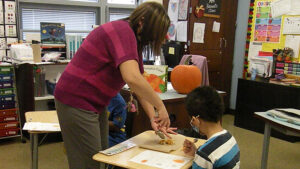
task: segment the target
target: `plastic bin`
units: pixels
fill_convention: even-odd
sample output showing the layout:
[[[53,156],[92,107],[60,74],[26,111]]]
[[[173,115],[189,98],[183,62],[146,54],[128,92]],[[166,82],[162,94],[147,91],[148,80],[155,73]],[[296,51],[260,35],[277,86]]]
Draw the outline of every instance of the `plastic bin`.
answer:
[[[0,123],[5,122],[17,121],[18,119],[18,117],[16,113],[15,115],[1,116],[0,117]]]
[[[2,104],[11,103],[15,101],[15,95],[13,94],[11,95],[0,95],[0,104]]]
[[[0,130],[5,129],[17,128],[18,127],[18,123],[20,122],[17,121],[12,121],[14,122],[10,122],[0,123]]]
[[[14,94],[14,88],[7,88],[3,89],[0,89],[0,95],[9,95]]]
[[[15,115],[17,110],[18,109],[14,108],[12,109],[0,110],[0,118],[2,116]]]
[[[13,74],[0,74],[0,80],[2,81],[6,81],[13,80]]]
[[[1,103],[0,106],[0,110],[7,109],[12,109],[16,107],[15,102],[16,101],[12,101],[12,102]]]
[[[13,72],[13,67],[9,66],[4,66],[6,67],[0,67],[0,74],[12,74]]]
[[[11,80],[7,81],[0,81],[0,89],[7,88],[13,88],[13,81]]]
[[[19,128],[14,128],[16,129],[12,129],[0,130],[0,137],[3,137],[17,135],[19,132]]]

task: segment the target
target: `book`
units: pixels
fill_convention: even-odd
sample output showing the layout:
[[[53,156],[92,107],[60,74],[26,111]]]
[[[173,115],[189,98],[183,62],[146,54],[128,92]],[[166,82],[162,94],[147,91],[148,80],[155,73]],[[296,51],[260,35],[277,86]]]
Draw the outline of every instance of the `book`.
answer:
[[[143,75],[144,77],[149,83],[154,90],[159,93],[163,93],[167,91],[168,75],[168,66],[166,65],[144,65],[144,73]]]
[[[66,43],[65,36],[65,24],[61,23],[54,23],[42,22],[40,23],[41,31],[41,43],[44,44],[64,44]]]

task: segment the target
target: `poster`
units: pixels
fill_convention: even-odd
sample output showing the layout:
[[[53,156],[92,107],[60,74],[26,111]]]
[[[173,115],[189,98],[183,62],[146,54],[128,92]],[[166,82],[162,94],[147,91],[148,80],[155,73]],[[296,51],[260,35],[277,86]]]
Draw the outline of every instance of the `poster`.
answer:
[[[187,29],[188,21],[179,21],[177,24],[177,41],[182,42],[187,42]]]
[[[168,10],[168,16],[169,16],[171,21],[177,22],[178,20],[178,12],[179,0],[171,0],[169,1]]]
[[[172,20],[169,28],[168,31],[167,35],[168,33],[169,40],[171,40],[175,41],[176,37],[176,28],[177,22],[172,22]]]
[[[188,6],[189,0],[179,0],[178,19],[181,20],[187,20],[188,10]]]
[[[278,43],[280,42],[281,18],[272,18],[271,13],[271,2],[263,1],[258,1],[257,4],[256,11],[256,15],[254,33],[254,41],[257,42],[265,42]]]
[[[205,26],[205,23],[194,23],[193,38],[193,43],[204,43]]]

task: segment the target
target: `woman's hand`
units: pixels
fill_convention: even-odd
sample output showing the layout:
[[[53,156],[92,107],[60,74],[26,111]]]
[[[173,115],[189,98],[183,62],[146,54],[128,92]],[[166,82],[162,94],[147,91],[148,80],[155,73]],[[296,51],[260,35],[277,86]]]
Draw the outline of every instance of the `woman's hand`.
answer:
[[[153,118],[152,120],[151,118],[151,125],[154,131],[159,131],[163,132],[164,136],[165,134],[170,140],[171,138],[171,136],[167,133],[174,134],[178,134],[174,131],[178,129],[176,128],[171,128],[173,127],[168,128],[164,127],[160,127],[157,121],[157,118]]]
[[[156,120],[158,123],[160,127],[164,127],[169,128],[170,126],[170,121],[168,113],[165,107],[163,106],[164,107],[157,110],[158,112],[158,118],[157,116]]]
[[[195,144],[192,142],[186,139],[185,140],[183,144],[183,152],[187,155],[191,156],[195,156],[196,148]]]

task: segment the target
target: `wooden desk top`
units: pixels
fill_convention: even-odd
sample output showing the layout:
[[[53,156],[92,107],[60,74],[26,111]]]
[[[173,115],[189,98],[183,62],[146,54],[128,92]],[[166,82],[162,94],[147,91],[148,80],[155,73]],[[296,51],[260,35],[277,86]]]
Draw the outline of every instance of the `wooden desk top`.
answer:
[[[59,123],[57,114],[56,110],[52,111],[38,111],[26,112],[25,115],[26,122],[33,122],[50,123]],[[27,131],[30,133],[51,133],[56,131]]]
[[[129,160],[137,155],[142,152],[147,150],[148,149],[139,148],[138,146],[133,148],[132,148],[121,153],[110,156],[105,155],[100,153],[94,155],[93,158],[93,159],[97,161],[102,162],[125,168],[139,169],[143,168],[144,169],[155,169],[155,167],[152,167],[136,163],[132,162],[129,161]],[[172,155],[186,156],[182,150],[182,145],[178,150],[174,151],[171,152]],[[138,144],[139,140],[144,138],[140,137],[143,133],[140,134],[130,139],[132,141],[137,144]],[[199,139],[196,143],[195,143],[197,147],[204,144],[206,140]],[[192,160],[186,164],[182,169],[188,169],[192,164]],[[192,141],[195,139],[190,137],[185,137],[188,139]],[[144,131],[147,132],[154,132],[152,131]]]
[[[59,123],[56,110],[52,111],[38,111],[26,112],[25,115],[26,122],[36,122],[53,123]]]

